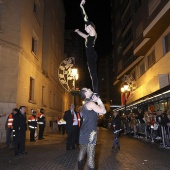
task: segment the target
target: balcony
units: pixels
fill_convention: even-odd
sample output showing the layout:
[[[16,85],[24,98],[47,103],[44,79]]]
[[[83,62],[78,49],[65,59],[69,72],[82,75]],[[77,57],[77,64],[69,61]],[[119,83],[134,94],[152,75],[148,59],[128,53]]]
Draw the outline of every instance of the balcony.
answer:
[[[134,46],[134,55],[145,55],[146,53],[153,45],[163,33],[169,25],[170,17],[170,0],[155,17],[145,29],[144,28],[143,34],[140,38],[140,41],[136,42]]]
[[[132,15],[129,15],[128,18],[127,17],[123,24],[122,29],[122,33],[126,34],[124,33],[125,31],[125,29],[126,31],[131,23],[132,25]]]
[[[127,61],[124,63],[123,68],[118,74],[116,80],[114,81],[114,85],[116,85],[122,77],[126,74],[127,74],[127,72],[134,68],[144,57],[145,56],[132,56],[130,57],[129,57]]]

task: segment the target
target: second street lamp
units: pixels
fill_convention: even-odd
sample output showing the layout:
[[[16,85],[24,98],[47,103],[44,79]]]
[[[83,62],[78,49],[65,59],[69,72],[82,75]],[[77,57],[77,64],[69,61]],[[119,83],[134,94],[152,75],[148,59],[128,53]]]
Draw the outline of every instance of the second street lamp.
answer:
[[[128,84],[124,84],[122,88],[121,86],[122,97],[123,99],[122,102],[123,100],[122,104],[123,103],[125,107],[125,116],[126,114],[126,108],[127,100],[129,96],[130,92],[129,85]]]

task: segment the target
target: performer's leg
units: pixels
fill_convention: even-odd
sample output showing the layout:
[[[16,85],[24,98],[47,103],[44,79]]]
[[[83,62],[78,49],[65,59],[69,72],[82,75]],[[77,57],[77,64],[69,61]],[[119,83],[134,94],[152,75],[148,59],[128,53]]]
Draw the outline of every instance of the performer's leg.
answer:
[[[97,70],[97,66],[96,62],[91,59],[92,60],[89,60],[87,64],[88,66],[89,71],[92,82],[93,92],[98,94],[98,83]]]
[[[87,145],[80,145],[80,149],[78,157],[78,170],[82,170],[83,168],[83,160],[87,151]]]
[[[92,82],[93,92],[98,94],[98,84],[97,69],[97,59],[98,57],[96,52],[94,48],[93,48],[88,49],[87,47],[86,51],[87,59],[87,63],[90,75]]]
[[[95,163],[94,159],[95,155],[95,145],[93,144],[88,144],[87,151],[87,162],[89,169],[93,170],[94,168],[95,170]]]

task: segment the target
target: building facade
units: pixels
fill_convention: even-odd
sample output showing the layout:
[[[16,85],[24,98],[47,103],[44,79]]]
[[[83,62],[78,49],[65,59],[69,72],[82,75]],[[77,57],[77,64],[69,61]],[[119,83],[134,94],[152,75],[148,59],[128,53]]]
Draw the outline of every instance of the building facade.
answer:
[[[57,1],[39,0],[8,1],[2,0],[0,3],[0,66],[1,70],[0,75],[0,79],[3,80],[0,86],[0,109],[1,113],[10,114],[13,108],[25,105],[27,109],[27,117],[31,114],[31,109],[35,109],[38,113],[40,108],[44,108],[46,116],[46,126],[45,131],[48,132],[52,131],[51,123],[68,108],[72,101],[72,96],[65,91],[61,86],[58,80],[58,67],[60,63],[64,58],[64,20],[65,14],[62,0]],[[5,141],[5,126],[6,118],[0,118],[0,137],[1,141]]]
[[[125,1],[121,0],[119,1],[112,1],[113,13],[112,11],[113,25],[112,31],[113,33],[113,43],[114,49],[112,54],[115,62],[114,65],[115,72],[114,79],[114,85],[121,87],[125,82],[121,80],[127,75],[131,76],[135,82],[135,88],[131,89],[131,93],[126,103],[129,108],[138,107],[142,107],[145,109],[159,110],[157,109],[165,110],[170,109],[169,95],[170,85],[169,79],[170,75],[170,65],[169,61],[170,57],[170,26],[169,22],[170,16],[170,0],[127,0]]]

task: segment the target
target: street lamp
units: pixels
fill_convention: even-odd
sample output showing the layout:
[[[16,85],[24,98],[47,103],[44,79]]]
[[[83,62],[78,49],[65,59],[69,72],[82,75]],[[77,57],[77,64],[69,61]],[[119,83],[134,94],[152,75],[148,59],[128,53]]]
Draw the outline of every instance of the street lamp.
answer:
[[[123,86],[122,88],[121,86],[122,98],[124,99],[123,102],[124,106],[125,104],[125,115],[126,113],[126,103],[130,93],[130,89],[128,84],[126,82]],[[123,97],[123,95],[124,95],[124,96]]]
[[[73,78],[73,90],[76,90],[75,83],[77,79],[78,81],[78,75],[79,77],[78,73],[78,69],[76,68],[72,68],[72,70],[71,74]]]
[[[62,61],[58,69],[58,78],[60,82],[64,89],[71,93],[74,97],[74,104],[76,107],[75,98],[75,97],[79,92],[78,88],[76,88],[75,83],[78,78],[78,69],[74,67],[75,65],[75,58],[73,57],[69,57],[71,58],[66,58],[66,59]]]
[[[76,96],[79,92],[78,87],[77,89],[75,84],[77,79],[78,80],[79,75],[78,74],[78,69],[74,67],[73,67],[71,71],[71,74],[73,78],[73,87],[71,91],[69,92],[74,96],[74,100],[75,110],[76,108]]]

